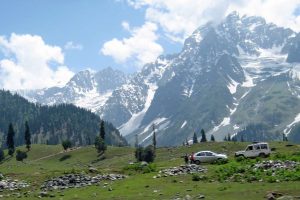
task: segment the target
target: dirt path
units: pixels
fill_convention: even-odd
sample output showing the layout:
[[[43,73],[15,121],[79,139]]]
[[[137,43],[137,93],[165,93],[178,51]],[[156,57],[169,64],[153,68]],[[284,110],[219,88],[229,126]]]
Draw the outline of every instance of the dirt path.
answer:
[[[49,158],[56,156],[61,154],[70,152],[75,151],[81,148],[82,147],[76,147],[78,148],[73,148],[69,150],[65,151],[63,151],[53,154],[46,156],[33,160],[30,161],[33,162]]]

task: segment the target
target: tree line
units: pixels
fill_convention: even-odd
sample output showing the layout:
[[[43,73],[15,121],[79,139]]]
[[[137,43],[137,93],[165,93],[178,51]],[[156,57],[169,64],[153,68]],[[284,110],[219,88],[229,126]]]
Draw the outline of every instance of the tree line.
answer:
[[[63,140],[70,139],[74,145],[91,145],[95,139],[98,131],[101,120],[99,116],[85,109],[76,107],[76,106],[69,104],[63,104],[51,106],[44,106],[37,104],[31,103],[22,97],[16,94],[12,94],[8,91],[0,90],[0,111],[1,115],[0,120],[0,138],[2,145],[5,144],[5,140],[7,136],[7,125],[13,122],[15,134],[14,140],[16,147],[24,144],[23,134],[25,131],[25,122],[27,121],[31,131],[31,142],[34,144],[60,144]],[[103,122],[107,133],[105,138],[105,142],[110,145],[122,146],[127,144],[126,140],[122,137],[117,129],[109,122]]]

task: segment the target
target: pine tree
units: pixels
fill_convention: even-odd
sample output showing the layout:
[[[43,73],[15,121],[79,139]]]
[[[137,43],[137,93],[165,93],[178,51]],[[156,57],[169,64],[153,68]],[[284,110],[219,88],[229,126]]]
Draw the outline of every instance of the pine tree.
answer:
[[[213,134],[212,133],[210,141],[213,142],[215,142],[215,138]]]
[[[198,140],[196,132],[194,132],[193,139],[193,144],[199,143],[198,142]]]
[[[8,131],[6,144],[8,148],[8,154],[11,156],[13,156],[14,152],[15,152],[14,139],[15,134],[12,123],[10,123],[9,126]]]
[[[205,131],[202,129],[201,130],[201,142],[207,142]]]
[[[231,136],[229,132],[228,134],[227,141],[231,141]]]
[[[96,148],[98,153],[104,153],[106,151],[107,147],[104,141],[101,137],[97,136],[95,139],[95,148]]]
[[[26,120],[25,125],[25,142],[27,150],[30,151],[31,147],[31,135],[28,123]]]
[[[104,141],[105,139],[105,131],[104,122],[102,119],[100,127],[100,136]]]
[[[153,143],[154,151],[156,148],[156,137],[155,126],[153,123]]]
[[[225,136],[224,141],[228,141],[227,136]]]

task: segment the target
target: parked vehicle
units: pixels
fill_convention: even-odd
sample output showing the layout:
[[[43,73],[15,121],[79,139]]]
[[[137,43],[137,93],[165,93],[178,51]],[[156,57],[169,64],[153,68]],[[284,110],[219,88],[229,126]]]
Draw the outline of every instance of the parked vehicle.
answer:
[[[246,158],[264,157],[270,156],[271,150],[268,143],[255,143],[247,146],[247,148],[243,151],[234,152],[236,157],[242,156]]]
[[[201,152],[194,153],[194,154],[190,156],[190,162],[193,163],[200,165],[198,164],[202,163],[212,163],[218,160],[226,160],[229,158],[224,154],[218,154],[214,152],[210,151],[199,151]]]

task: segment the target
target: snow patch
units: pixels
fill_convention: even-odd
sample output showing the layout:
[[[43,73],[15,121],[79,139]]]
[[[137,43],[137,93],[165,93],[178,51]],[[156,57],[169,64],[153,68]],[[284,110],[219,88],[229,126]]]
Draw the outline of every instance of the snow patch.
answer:
[[[119,128],[121,135],[125,136],[139,128],[143,118],[146,112],[150,106],[157,88],[158,87],[154,84],[149,84],[149,87],[147,96],[145,104],[143,110],[137,113],[133,114],[129,121],[128,121],[119,127]]]
[[[292,129],[292,127],[296,124],[300,122],[300,112],[294,119],[294,121],[288,125],[287,126],[285,130],[284,129],[284,134],[288,135]]]
[[[240,84],[234,80],[230,77],[228,77],[230,81],[228,85],[227,86],[231,94],[235,94],[237,89],[237,86]]]
[[[187,123],[186,119],[181,126],[181,129],[185,127]]]

